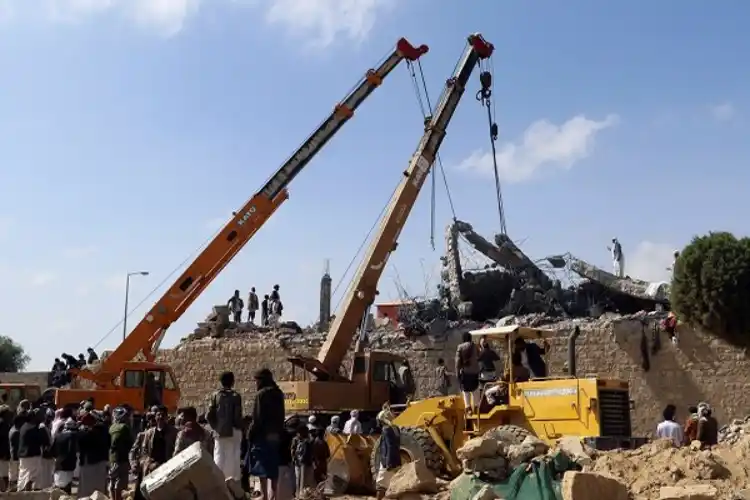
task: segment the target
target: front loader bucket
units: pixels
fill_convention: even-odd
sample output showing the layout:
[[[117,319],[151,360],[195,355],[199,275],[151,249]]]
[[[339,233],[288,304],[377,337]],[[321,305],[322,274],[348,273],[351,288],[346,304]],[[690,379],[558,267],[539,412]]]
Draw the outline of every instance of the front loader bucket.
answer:
[[[327,434],[326,439],[330,452],[330,458],[328,464],[328,478],[326,487],[328,494],[339,495],[347,493],[354,494],[362,494],[371,493],[374,489],[373,479],[370,470],[370,456],[378,436],[347,435],[339,434]]]

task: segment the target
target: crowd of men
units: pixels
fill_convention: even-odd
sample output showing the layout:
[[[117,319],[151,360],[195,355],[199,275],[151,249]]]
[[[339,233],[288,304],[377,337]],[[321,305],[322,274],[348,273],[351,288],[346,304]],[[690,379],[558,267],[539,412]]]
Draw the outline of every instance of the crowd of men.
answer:
[[[677,421],[677,407],[672,404],[667,405],[663,412],[664,420],[657,425],[656,434],[658,438],[671,439],[675,447],[687,446],[696,441],[700,442],[701,446],[712,446],[718,444],[718,436],[719,426],[708,403],[702,402],[695,406],[688,407],[688,416],[684,424],[680,425]]]
[[[234,322],[238,324],[243,323],[243,310],[247,307],[247,322],[251,324],[255,324],[256,316],[260,310],[259,326],[275,326],[279,321],[283,312],[283,305],[279,291],[280,287],[276,283],[270,293],[263,296],[263,300],[259,300],[255,287],[252,287],[248,295],[247,306],[242,299],[240,290],[236,290],[227,302],[227,305]]]
[[[74,491],[80,499],[96,491],[107,492],[113,500],[121,500],[126,489],[133,484],[135,500],[144,498],[140,489],[143,478],[194,443],[200,443],[226,476],[239,480],[248,493],[254,489],[250,478],[257,478],[259,493],[262,499],[289,500],[306,488],[314,488],[325,481],[330,453],[324,437],[326,432],[333,434],[361,434],[363,430],[358,411],[352,411],[342,427],[340,417],[333,416],[325,429],[314,415],[303,421],[297,418],[285,419],[284,395],[276,383],[270,370],[262,369],[255,374],[256,392],[252,414],[243,416],[241,395],[234,390],[234,374],[226,371],[220,378],[221,387],[212,395],[207,413],[199,415],[194,407],[181,408],[171,417],[165,407],[154,406],[137,420],[129,407],[104,407],[102,411],[95,410],[92,401],[83,401],[78,408],[52,409],[35,408],[27,401],[21,401],[15,413],[7,406],[0,406],[0,491],[33,491],[55,486],[69,493]],[[383,497],[391,476],[400,463],[398,430],[391,426],[392,413],[385,409],[378,417],[378,424],[385,437],[381,441],[381,470],[377,478],[379,499]]]

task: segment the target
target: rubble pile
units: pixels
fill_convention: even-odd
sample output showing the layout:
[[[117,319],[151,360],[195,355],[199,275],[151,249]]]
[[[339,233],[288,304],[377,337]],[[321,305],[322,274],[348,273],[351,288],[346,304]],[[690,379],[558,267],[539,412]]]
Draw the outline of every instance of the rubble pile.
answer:
[[[743,419],[734,419],[731,423],[720,428],[719,433],[719,442],[724,443],[733,444],[746,437],[750,437],[750,414]]]
[[[711,449],[702,449],[699,442],[680,448],[673,447],[670,440],[657,440],[634,450],[597,451],[585,446],[577,437],[563,437],[551,448],[533,436],[528,436],[519,445],[516,437],[499,435],[491,431],[483,436],[468,441],[457,453],[462,462],[465,474],[474,475],[490,485],[505,480],[516,467],[523,464],[539,463],[561,452],[576,465],[563,473],[561,487],[563,500],[635,499],[644,500],[723,500],[750,499],[750,472],[750,435],[743,434],[731,443],[725,442]],[[464,477],[460,476],[450,484],[454,489]],[[480,498],[498,498],[487,493]]]

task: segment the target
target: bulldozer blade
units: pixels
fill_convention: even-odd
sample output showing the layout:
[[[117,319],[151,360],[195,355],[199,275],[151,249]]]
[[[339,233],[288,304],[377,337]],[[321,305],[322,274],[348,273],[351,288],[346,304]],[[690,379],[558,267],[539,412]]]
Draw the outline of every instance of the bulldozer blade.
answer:
[[[326,487],[327,493],[332,495],[351,494],[362,494],[371,493],[374,489],[374,484],[370,468],[370,456],[378,436],[345,435],[339,434],[326,434],[326,440],[331,453],[328,465],[328,478]]]

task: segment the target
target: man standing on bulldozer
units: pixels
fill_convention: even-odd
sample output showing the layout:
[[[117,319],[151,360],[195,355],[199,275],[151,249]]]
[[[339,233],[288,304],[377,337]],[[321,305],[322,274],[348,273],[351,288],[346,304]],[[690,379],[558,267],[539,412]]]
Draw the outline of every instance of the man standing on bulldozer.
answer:
[[[455,358],[455,368],[466,409],[471,414],[474,406],[478,407],[480,401],[479,382],[479,373],[478,350],[477,346],[473,343],[471,334],[467,331],[462,334],[462,343],[458,345]]]

